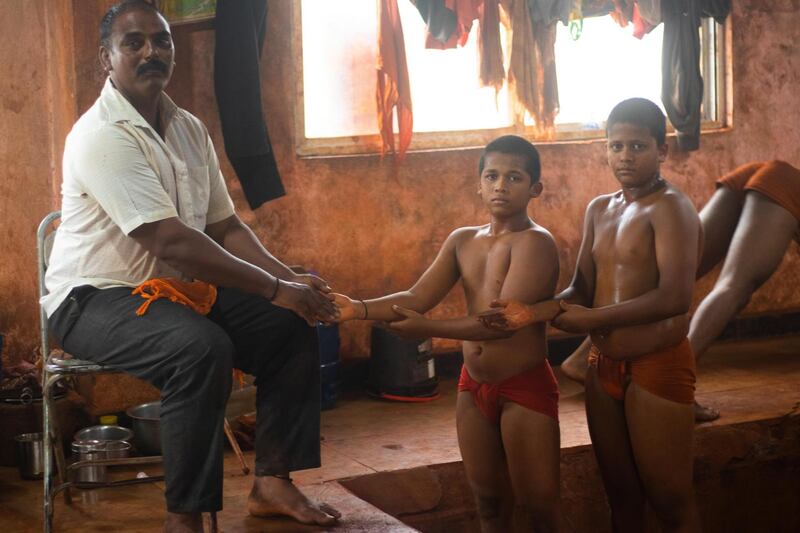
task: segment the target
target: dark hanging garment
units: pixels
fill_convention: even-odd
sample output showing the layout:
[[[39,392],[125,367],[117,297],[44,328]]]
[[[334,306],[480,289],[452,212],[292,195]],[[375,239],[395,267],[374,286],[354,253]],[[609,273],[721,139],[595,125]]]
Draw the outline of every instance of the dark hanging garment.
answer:
[[[427,27],[428,36],[442,44],[448,42],[456,29],[457,21],[456,13],[446,8],[443,0],[411,0],[419,12]]]
[[[699,149],[701,116],[701,106],[703,98],[703,82],[700,69],[700,42],[699,29],[701,17],[713,16],[718,22],[724,21],[730,10],[730,0],[675,0],[661,3],[664,26],[662,57],[662,100],[669,119],[677,133],[678,148],[683,151],[691,151]]]
[[[262,111],[260,76],[260,58],[266,27],[267,0],[217,0],[215,27],[216,34],[215,57],[215,88],[226,153],[241,183],[243,191],[251,209],[255,209],[267,201],[284,196],[285,192],[272,149]]]

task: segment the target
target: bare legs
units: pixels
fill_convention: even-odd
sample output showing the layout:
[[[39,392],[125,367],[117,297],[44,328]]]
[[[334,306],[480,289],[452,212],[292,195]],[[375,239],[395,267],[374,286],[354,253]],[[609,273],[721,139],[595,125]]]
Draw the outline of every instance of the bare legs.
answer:
[[[559,501],[560,440],[558,423],[549,417],[509,402],[503,406],[500,427],[488,421],[477,408],[469,392],[460,392],[457,401],[457,424],[459,444],[467,476],[474,495],[483,532],[536,531],[544,533],[559,530],[560,518]]]
[[[725,326],[748,302],[753,292],[769,278],[778,267],[798,225],[797,219],[787,210],[755,191],[748,191],[739,221],[733,235],[729,251],[725,259],[720,276],[711,292],[700,304],[691,322],[689,337],[695,356],[699,358],[719,335]]]
[[[683,532],[700,531],[692,487],[692,443],[693,421],[692,406],[669,401],[652,394],[632,383],[628,386],[624,403],[613,399],[603,390],[594,369],[588,369],[586,381],[586,407],[591,437],[612,512],[613,529],[620,533],[645,531],[645,501],[650,503],[665,531]]]

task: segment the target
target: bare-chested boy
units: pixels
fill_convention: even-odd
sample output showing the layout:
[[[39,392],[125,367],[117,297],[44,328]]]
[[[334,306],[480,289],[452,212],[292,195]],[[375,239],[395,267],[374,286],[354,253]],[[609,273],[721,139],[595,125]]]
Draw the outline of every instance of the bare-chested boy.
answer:
[[[335,295],[343,320],[362,319],[389,321],[388,327],[401,335],[415,337],[433,336],[463,340],[464,365],[458,387],[457,412],[457,432],[464,466],[475,497],[483,531],[558,531],[560,519],[559,504],[560,441],[558,419],[558,387],[548,362],[544,323],[532,324],[511,334],[486,328],[475,315],[487,309],[494,299],[507,298],[529,303],[552,299],[558,276],[558,256],[552,235],[527,215],[528,202],[541,194],[539,153],[529,142],[517,136],[502,136],[487,145],[479,163],[480,183],[478,192],[492,219],[489,225],[459,228],[450,234],[433,263],[409,290],[366,301]],[[460,278],[464,287],[469,316],[463,318],[434,320],[421,316],[441,301]]]
[[[648,100],[634,98],[616,105],[607,122],[607,161],[623,189],[594,199],[587,208],[583,237],[573,282],[553,300],[530,307],[508,302],[503,318],[508,329],[537,320],[552,320],[556,327],[570,332],[591,334],[590,366],[586,376],[586,407],[591,437],[611,507],[615,532],[644,532],[645,501],[650,503],[666,531],[697,531],[699,527],[692,489],[692,448],[694,381],[694,358],[686,334],[701,231],[698,216],[691,202],[660,175],[660,164],[666,159],[665,117],[658,107]]]

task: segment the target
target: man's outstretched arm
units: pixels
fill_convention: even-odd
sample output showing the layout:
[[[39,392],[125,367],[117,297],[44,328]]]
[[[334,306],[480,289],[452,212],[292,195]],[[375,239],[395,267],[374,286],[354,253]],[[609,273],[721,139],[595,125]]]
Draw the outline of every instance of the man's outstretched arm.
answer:
[[[206,226],[206,234],[232,255],[261,269],[282,280],[306,284],[320,291],[327,293],[330,289],[325,281],[314,275],[296,273],[269,252],[250,228],[240,220],[237,215],[233,215],[223,220]]]
[[[204,233],[186,225],[175,216],[158,221],[144,224],[131,231],[130,236],[151,253],[177,270],[190,277],[218,285],[235,288],[271,299],[276,305],[293,310],[311,324],[319,320],[328,322],[336,318],[336,310],[331,301],[318,291],[307,286],[293,281],[279,281],[279,277],[263,268],[230,253],[213,239]]]

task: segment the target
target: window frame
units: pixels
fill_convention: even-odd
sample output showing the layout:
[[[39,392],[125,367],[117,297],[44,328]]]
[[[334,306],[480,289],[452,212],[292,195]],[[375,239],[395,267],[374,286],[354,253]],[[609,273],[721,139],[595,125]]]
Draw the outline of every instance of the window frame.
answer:
[[[305,133],[305,119],[301,0],[293,0],[291,14],[291,52],[294,58],[295,90],[294,99],[295,149],[297,155],[302,158],[322,158],[380,154],[382,145],[380,133],[326,138],[306,138]],[[579,143],[596,141],[605,137],[604,122],[599,129],[581,129],[579,124],[570,123],[557,125],[555,137],[546,139],[536,136],[535,126],[525,126],[522,120],[516,119],[513,125],[500,128],[413,133],[408,153],[441,150],[453,150],[481,148],[499,135],[516,134],[541,144]],[[732,125],[732,88],[730,43],[732,38],[730,18],[723,24],[718,24],[711,18],[702,20],[700,36],[702,49],[706,49],[713,39],[716,47],[714,56],[701,55],[701,70],[705,81],[707,72],[712,69],[716,71],[715,83],[711,86],[705,83],[703,106],[706,111],[716,95],[716,105],[712,118],[704,118],[701,123],[701,134],[728,130]],[[668,121],[668,136],[674,136],[674,130]],[[513,106],[513,92],[509,97]]]

